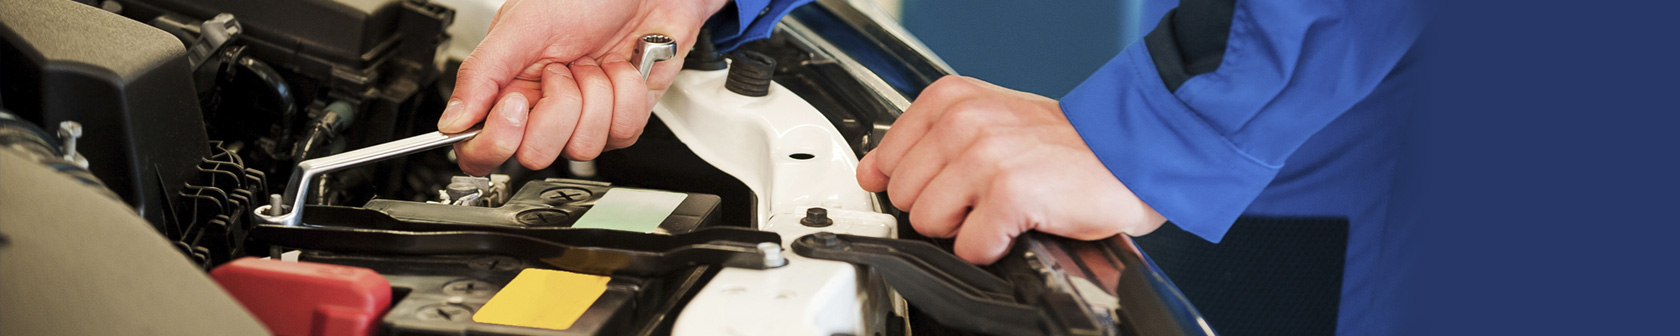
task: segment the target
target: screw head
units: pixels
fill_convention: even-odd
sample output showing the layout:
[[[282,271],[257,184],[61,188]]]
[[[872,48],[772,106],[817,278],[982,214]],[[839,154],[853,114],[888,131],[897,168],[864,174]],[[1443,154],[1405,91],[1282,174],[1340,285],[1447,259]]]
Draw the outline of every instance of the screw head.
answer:
[[[522,262],[514,258],[502,256],[485,256],[472,259],[468,261],[469,268],[483,270],[493,270],[504,271],[515,270],[523,268]]]
[[[539,208],[522,211],[516,215],[516,219],[520,224],[528,226],[554,226],[562,224],[569,216],[566,212],[556,209]]]
[[[559,203],[574,202],[586,200],[592,196],[592,192],[588,190],[580,188],[564,187],[544,191],[540,196],[543,201],[554,203]]]
[[[442,292],[448,295],[457,296],[480,297],[487,297],[491,296],[499,290],[499,286],[490,283],[485,281],[474,279],[461,279],[446,283],[442,288]]]
[[[83,135],[82,126],[78,122],[67,120],[59,123],[59,130],[61,134],[69,136],[69,137],[78,138]]]
[[[420,320],[435,321],[470,321],[473,313],[470,308],[457,304],[442,303],[424,306],[416,310],[416,318]]]

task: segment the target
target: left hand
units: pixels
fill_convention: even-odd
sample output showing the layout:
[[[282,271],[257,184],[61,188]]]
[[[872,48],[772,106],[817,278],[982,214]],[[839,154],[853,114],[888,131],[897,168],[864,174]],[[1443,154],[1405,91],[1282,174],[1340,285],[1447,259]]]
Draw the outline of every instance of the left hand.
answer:
[[[942,238],[956,237],[954,254],[974,264],[991,264],[1008,251],[1014,238],[1030,229],[1081,240],[1103,239],[1122,233],[1141,236],[1163,225],[1165,219],[1136,196],[1104,166],[1065,117],[1057,101],[1045,97],[995,86],[972,78],[948,76],[930,85],[897,121],[876,149],[861,159],[857,174],[861,187],[872,192],[886,191],[896,207],[909,212],[912,226],[923,235]]]

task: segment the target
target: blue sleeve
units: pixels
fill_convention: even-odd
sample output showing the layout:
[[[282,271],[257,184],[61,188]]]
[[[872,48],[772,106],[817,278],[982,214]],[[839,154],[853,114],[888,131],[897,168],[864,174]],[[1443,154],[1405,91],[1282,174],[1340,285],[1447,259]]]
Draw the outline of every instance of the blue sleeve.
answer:
[[[721,52],[731,51],[745,43],[769,37],[775,26],[781,19],[796,7],[814,1],[812,0],[734,0],[712,17],[708,24],[712,27],[713,41]]]
[[[1131,45],[1061,100],[1065,115],[1106,167],[1141,199],[1179,227],[1217,243],[1240,214],[1271,181],[1286,160],[1306,140],[1372,92],[1411,47],[1422,28],[1421,12],[1408,0],[1314,2],[1276,1],[1238,1],[1226,9],[1230,24],[1222,58],[1209,63],[1218,67],[1169,84],[1154,57],[1182,57],[1183,50],[1162,50],[1145,39]]]

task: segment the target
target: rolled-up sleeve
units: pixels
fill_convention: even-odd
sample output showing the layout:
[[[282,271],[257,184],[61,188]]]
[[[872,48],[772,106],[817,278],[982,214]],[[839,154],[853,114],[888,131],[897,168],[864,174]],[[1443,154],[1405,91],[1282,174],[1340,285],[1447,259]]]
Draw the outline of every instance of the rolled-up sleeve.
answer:
[[[731,51],[745,43],[769,37],[778,21],[795,8],[814,0],[734,0],[712,18],[709,24],[712,28],[712,39],[721,52]]]
[[[1349,1],[1289,2],[1267,1],[1186,1],[1145,38],[1124,50],[1062,99],[1061,106],[1072,124],[1109,170],[1146,203],[1183,229],[1217,243],[1239,215],[1272,180],[1287,158],[1303,143],[1367,95],[1377,86],[1412,46],[1422,28],[1423,18],[1413,1]],[[1228,29],[1214,29],[1224,46],[1209,47],[1205,18],[1194,15],[1210,15],[1217,20],[1229,20]]]

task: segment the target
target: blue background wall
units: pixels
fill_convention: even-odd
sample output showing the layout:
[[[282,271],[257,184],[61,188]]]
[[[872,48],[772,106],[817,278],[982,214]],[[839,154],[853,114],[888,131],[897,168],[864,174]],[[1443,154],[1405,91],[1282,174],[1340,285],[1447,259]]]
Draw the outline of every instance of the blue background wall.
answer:
[[[1011,88],[1059,98],[1070,90],[1136,38],[1158,22],[1158,16],[1142,20],[1138,10],[1139,0],[1005,1],[903,0],[902,19],[904,26],[945,60],[960,74],[978,78]]]

